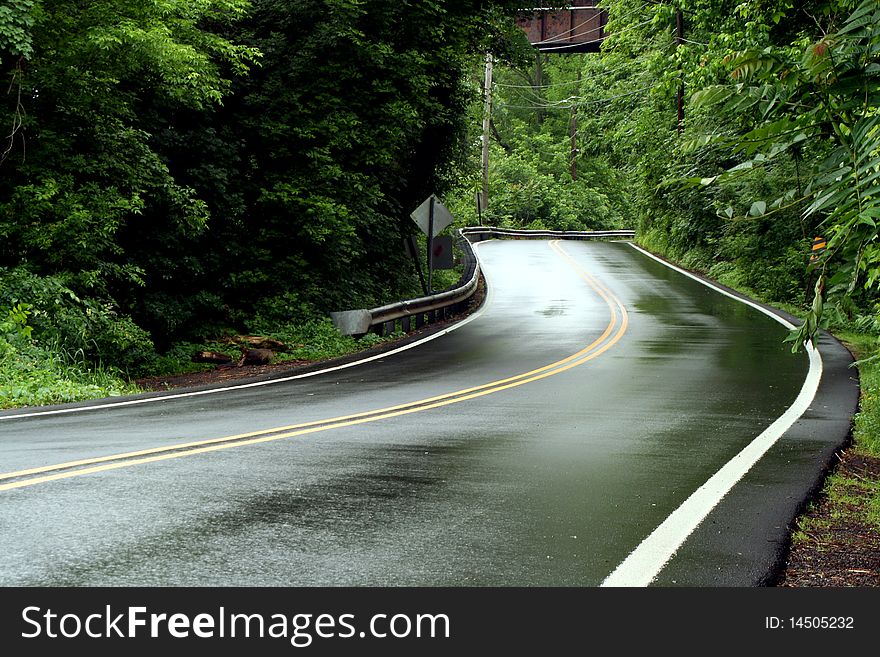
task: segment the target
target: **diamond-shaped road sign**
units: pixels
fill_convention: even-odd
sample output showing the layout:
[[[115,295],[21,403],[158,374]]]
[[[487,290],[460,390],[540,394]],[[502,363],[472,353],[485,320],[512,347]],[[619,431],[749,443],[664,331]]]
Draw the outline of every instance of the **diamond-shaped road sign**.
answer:
[[[419,227],[425,235],[428,235],[429,229],[431,200],[434,200],[433,234],[429,237],[435,237],[455,220],[449,210],[433,195],[426,200],[414,211],[410,215],[413,220]]]

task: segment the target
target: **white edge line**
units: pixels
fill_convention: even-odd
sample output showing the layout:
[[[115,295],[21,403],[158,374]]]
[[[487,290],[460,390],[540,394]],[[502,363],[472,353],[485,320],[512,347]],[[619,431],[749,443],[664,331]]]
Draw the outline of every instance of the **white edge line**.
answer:
[[[797,328],[785,319],[756,303],[742,297],[735,295],[688,271],[670,263],[647,251],[632,242],[625,242],[638,251],[656,261],[728,297],[752,307],[757,310],[780,323],[791,330]]]
[[[651,583],[692,533],[726,495],[782,436],[808,409],[818,390],[823,368],[821,356],[811,342],[806,345],[809,358],[809,370],[799,394],[791,406],[773,423],[691,495],[646,538],[602,583],[601,587],[644,587]],[[752,307],[791,329],[795,328],[790,322],[755,303],[732,294],[696,276],[657,257],[634,244],[629,244],[636,250],[670,268],[722,294]]]
[[[447,328],[404,346],[359,360],[333,367],[306,373],[269,380],[229,386],[185,393],[180,393],[71,408],[66,408],[5,415],[0,415],[0,421],[45,416],[78,413],[114,408],[161,402],[266,386],[322,375],[350,368],[374,361],[390,357],[434,340],[462,327],[475,320],[484,313],[492,297],[491,287],[486,284],[486,298],[480,309],[471,315]],[[472,245],[476,255],[480,245],[493,240],[485,240]]]

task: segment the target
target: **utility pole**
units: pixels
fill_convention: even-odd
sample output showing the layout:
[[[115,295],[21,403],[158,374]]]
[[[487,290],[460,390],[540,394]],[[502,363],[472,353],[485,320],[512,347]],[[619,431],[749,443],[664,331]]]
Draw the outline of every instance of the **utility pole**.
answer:
[[[571,108],[570,129],[570,166],[571,176],[573,181],[577,181],[577,166],[578,144],[577,138],[578,128],[577,111],[578,107],[577,100],[573,100]],[[576,91],[574,95],[576,99],[580,97],[580,85],[582,78],[582,72],[579,68],[578,73],[578,83],[576,87]]]
[[[680,83],[677,96],[678,122],[677,120],[677,132],[680,136],[683,128],[684,116],[684,84],[683,75],[681,71],[681,66],[679,63]],[[684,43],[684,28],[683,13],[681,9],[676,10],[676,48]]]
[[[429,218],[427,238],[427,250],[426,255],[428,272],[427,285],[427,294],[430,295],[434,294],[432,285],[433,267],[433,245],[434,231],[435,207],[436,197],[432,194],[429,200]]]
[[[536,54],[536,62],[534,76],[535,83],[534,81],[533,91],[536,96],[543,99],[544,95],[544,79],[543,70],[544,54],[539,51]],[[536,113],[536,122],[539,127],[543,124],[545,116],[543,109],[538,109]]]
[[[483,124],[482,147],[482,162],[483,184],[481,208],[484,212],[489,207],[489,150],[492,107],[493,63],[493,57],[490,52],[486,57],[484,87],[485,101]]]

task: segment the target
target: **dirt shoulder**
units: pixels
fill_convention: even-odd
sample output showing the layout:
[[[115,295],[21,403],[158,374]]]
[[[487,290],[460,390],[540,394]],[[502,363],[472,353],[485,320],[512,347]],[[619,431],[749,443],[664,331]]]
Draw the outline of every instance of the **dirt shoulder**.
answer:
[[[880,482],[880,459],[860,453],[855,447],[840,455],[840,461],[821,496],[810,504],[807,512],[801,517],[798,528],[793,535],[793,543],[778,585],[785,587],[869,587],[880,586],[880,529],[865,517]]]
[[[278,363],[263,365],[221,366],[206,371],[174,375],[149,377],[136,379],[135,383],[140,387],[149,391],[160,391],[183,388],[210,386],[230,382],[261,378],[275,375],[280,376],[305,372],[318,363],[314,361],[286,361]]]

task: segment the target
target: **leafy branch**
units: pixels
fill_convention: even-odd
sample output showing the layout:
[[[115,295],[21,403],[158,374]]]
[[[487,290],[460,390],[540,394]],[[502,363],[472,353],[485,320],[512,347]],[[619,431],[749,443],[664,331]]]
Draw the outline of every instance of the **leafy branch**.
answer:
[[[770,206],[780,209],[784,200],[803,196],[806,204],[801,220],[813,219],[827,237],[827,247],[814,265],[819,271],[814,298],[803,324],[788,337],[796,349],[815,338],[821,326],[827,301],[850,297],[858,287],[871,290],[880,284],[880,113],[877,106],[880,93],[880,9],[874,0],[866,0],[857,7],[838,32],[826,36],[800,50],[773,48],[740,52],[728,61],[735,83],[710,87],[696,94],[691,102],[698,107],[719,107],[733,115],[750,109],[758,115],[758,125],[741,135],[705,138],[700,145],[723,145],[750,158],[715,177],[701,180],[706,185],[758,166],[763,166],[781,154],[809,145],[827,143],[831,153],[806,173],[807,184],[803,194],[790,191]],[[765,201],[753,202],[750,216],[768,216]]]

